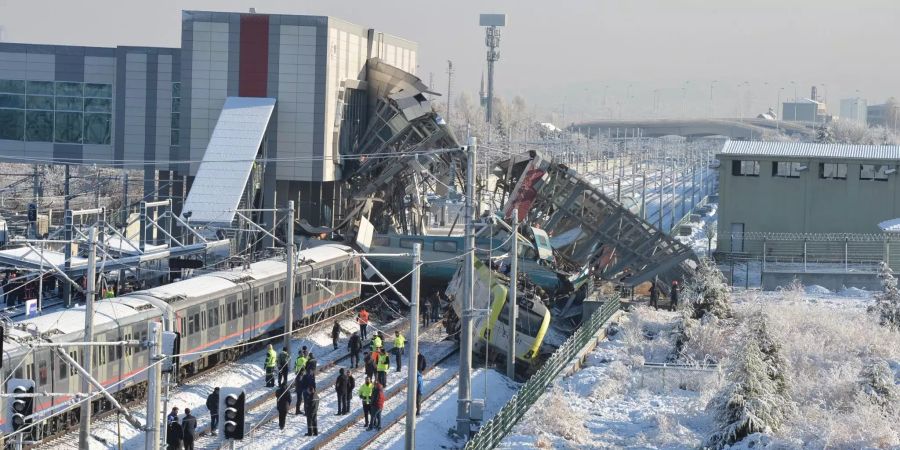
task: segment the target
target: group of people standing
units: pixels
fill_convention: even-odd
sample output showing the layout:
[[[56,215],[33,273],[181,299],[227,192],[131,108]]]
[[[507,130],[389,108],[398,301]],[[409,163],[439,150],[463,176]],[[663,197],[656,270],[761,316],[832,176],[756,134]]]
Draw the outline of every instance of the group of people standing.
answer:
[[[669,308],[672,311],[676,311],[679,299],[679,284],[677,280],[673,280],[670,288],[669,297],[670,301]],[[651,283],[649,295],[649,305],[656,309],[660,308],[658,305],[660,292],[655,280]]]
[[[184,413],[184,417],[179,420],[179,409],[174,406],[167,416],[166,438],[167,450],[194,450],[194,445],[197,435],[197,419],[191,413],[190,408],[185,408]]]

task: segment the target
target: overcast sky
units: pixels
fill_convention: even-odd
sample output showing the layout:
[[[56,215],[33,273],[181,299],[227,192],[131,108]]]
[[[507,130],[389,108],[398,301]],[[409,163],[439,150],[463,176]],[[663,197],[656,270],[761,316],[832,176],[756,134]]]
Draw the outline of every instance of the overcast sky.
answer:
[[[479,12],[506,12],[509,25],[503,30],[496,82],[499,95],[520,95],[541,111],[565,112],[568,122],[597,117],[681,116],[734,116],[761,112],[775,104],[780,90],[782,100],[795,95],[808,96],[811,84],[819,85],[820,95],[827,93],[830,111],[837,114],[839,99],[859,95],[873,104],[900,93],[900,60],[896,52],[900,37],[900,3],[895,0],[556,0],[454,0],[441,2],[428,0],[213,1],[139,0],[0,0],[0,19],[5,41],[101,46],[136,45],[179,47],[181,9],[244,11],[253,6],[261,13],[331,15],[416,41],[419,45],[419,76],[427,82],[432,73],[436,90],[446,91],[446,60],[452,60],[456,69],[453,91],[476,93],[485,63],[484,31],[478,27]]]

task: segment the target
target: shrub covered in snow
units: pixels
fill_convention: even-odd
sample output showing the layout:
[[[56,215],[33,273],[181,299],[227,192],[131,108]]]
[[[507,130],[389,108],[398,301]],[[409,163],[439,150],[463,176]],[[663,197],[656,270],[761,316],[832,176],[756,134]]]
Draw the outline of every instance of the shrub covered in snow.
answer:
[[[717,429],[708,440],[707,445],[712,448],[722,448],[729,444],[737,442],[754,433],[770,433],[782,425],[785,418],[784,407],[784,399],[778,392],[778,388],[767,372],[765,356],[755,338],[749,336],[739,355],[735,359],[729,375],[730,382],[723,391],[710,402],[710,408],[715,412],[718,419]]]
[[[860,387],[863,394],[867,399],[884,410],[886,414],[892,414],[899,411],[894,410],[899,399],[900,401],[900,388],[898,388],[894,380],[894,374],[887,362],[881,359],[875,359],[867,364],[863,369],[861,373]]]
[[[777,393],[783,401],[786,408],[792,403],[790,396],[789,389],[790,382],[789,364],[782,354],[782,345],[772,334],[769,330],[769,318],[766,313],[759,311],[750,317],[747,324],[750,337],[758,346],[763,355],[766,373],[774,384]]]
[[[900,292],[897,281],[891,269],[885,262],[881,262],[879,266],[879,272],[878,276],[881,280],[882,286],[882,291],[874,295],[875,303],[869,307],[869,312],[875,314],[878,319],[880,324],[895,330],[900,331]]]
[[[730,292],[725,282],[725,278],[713,260],[706,258],[701,258],[695,272],[688,281],[684,290],[685,302],[692,310],[693,318],[700,319],[709,313],[719,318],[731,317]]]
[[[579,410],[574,407],[564,391],[556,387],[542,397],[546,400],[539,402],[533,406],[524,429],[529,430],[534,434],[540,436],[541,433],[547,433],[564,438],[565,440],[575,444],[584,444],[588,442],[589,433],[585,426],[584,412]]]

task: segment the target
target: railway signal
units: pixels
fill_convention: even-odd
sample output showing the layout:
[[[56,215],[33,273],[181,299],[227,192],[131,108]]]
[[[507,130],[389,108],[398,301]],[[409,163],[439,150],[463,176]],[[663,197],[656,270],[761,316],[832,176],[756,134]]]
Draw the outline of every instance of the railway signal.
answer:
[[[240,440],[244,438],[245,410],[245,391],[235,388],[222,388],[220,391],[220,406],[219,411],[222,416],[220,421],[223,428],[223,435],[225,439],[231,439]]]
[[[7,384],[7,389],[12,395],[9,402],[9,412],[8,421],[11,425],[13,431],[17,431],[25,427],[32,422],[30,417],[34,411],[33,405],[35,386],[35,381],[26,379],[11,379]]]

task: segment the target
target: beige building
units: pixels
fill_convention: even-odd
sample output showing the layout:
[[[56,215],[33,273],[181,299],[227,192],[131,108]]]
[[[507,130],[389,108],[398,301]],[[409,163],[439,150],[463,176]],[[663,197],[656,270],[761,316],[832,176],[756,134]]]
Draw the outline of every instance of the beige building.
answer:
[[[837,233],[880,234],[879,222],[900,217],[900,177],[897,172],[900,161],[900,146],[852,145],[778,142],[728,141],[717,156],[719,163],[718,251],[757,254],[764,252],[758,238],[748,236],[766,233]]]

